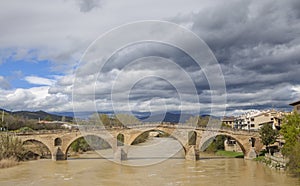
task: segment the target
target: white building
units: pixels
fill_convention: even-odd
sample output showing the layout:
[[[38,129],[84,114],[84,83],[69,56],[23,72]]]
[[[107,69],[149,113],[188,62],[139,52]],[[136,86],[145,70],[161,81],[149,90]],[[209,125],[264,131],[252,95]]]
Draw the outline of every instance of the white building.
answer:
[[[279,129],[283,118],[286,114],[285,112],[278,111],[271,109],[273,110],[257,111],[252,111],[236,117],[235,124],[235,128],[246,130],[257,130],[261,128],[264,124],[271,124],[273,127],[273,129]]]
[[[248,112],[237,117],[236,116],[235,123],[235,127],[233,128],[236,128],[246,130],[250,130],[255,128],[254,119],[255,116],[261,113],[261,111],[251,111],[249,112]]]

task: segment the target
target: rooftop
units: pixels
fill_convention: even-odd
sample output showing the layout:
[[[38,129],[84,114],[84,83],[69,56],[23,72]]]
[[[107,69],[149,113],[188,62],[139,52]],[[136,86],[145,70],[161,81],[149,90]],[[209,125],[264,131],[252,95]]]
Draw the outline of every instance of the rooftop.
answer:
[[[294,106],[300,104],[300,100],[295,102],[289,104],[289,105]]]

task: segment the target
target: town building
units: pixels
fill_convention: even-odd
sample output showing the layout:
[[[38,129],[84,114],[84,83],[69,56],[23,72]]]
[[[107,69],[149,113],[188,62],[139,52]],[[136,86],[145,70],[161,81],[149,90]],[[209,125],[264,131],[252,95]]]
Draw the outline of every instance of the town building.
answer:
[[[237,142],[237,141],[229,137],[227,137],[224,142],[224,150],[227,151],[238,152],[242,152],[242,150],[238,143]]]
[[[63,128],[68,129],[76,129],[78,128],[77,125],[72,124],[68,122],[58,121],[53,121],[39,120],[38,124],[45,125],[50,125]]]
[[[223,117],[222,120],[221,120],[224,125],[229,126],[232,128],[234,128],[235,118],[234,116],[229,116],[231,117]]]
[[[255,128],[254,120],[254,116],[255,116],[261,113],[261,111],[252,111],[248,112],[237,117],[236,117],[235,121],[234,128],[246,130],[250,130]]]
[[[262,112],[262,113],[255,116],[254,117],[254,129],[258,129],[265,124],[269,124],[272,125],[273,129],[280,129],[283,117],[287,114],[284,112],[274,110],[270,110],[268,111]]]
[[[300,114],[300,101],[297,101],[290,104],[290,105],[294,107],[294,111]]]
[[[239,116],[235,118],[235,124],[234,128],[246,130],[257,130],[261,128],[264,124],[268,124],[272,125],[273,129],[280,129],[283,117],[287,114],[287,113],[279,111],[272,109],[273,110],[257,111],[252,111]]]

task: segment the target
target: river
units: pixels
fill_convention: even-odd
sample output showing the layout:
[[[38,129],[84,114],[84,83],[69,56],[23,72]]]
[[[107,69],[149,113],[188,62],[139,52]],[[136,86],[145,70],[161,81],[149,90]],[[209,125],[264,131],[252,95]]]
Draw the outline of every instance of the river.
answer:
[[[59,186],[88,185],[123,185],[132,186],[165,185],[169,186],[182,185],[203,185],[207,186],[216,185],[228,185],[232,186],[236,185],[251,186],[272,186],[270,185],[283,186],[300,185],[299,179],[291,177],[286,174],[269,168],[259,163],[250,160],[238,159],[207,159],[202,154],[202,159],[196,162],[186,161],[183,157],[183,151],[176,152],[181,145],[176,141],[170,138],[164,138],[160,139],[152,139],[141,145],[134,146],[130,149],[128,155],[130,159],[119,164],[114,162],[110,159],[101,158],[97,153],[90,153],[82,155],[78,158],[71,158],[66,161],[39,160],[35,161],[24,162],[17,166],[6,169],[0,169],[0,186],[32,185],[41,186],[55,185]],[[167,159],[172,154],[171,158]],[[102,152],[104,154],[109,152]]]

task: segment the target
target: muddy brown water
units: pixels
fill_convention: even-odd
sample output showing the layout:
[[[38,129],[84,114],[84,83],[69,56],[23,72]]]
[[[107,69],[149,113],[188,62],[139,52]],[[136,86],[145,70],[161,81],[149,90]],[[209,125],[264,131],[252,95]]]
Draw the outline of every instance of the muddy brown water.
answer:
[[[143,144],[131,147],[128,154],[129,159],[121,164],[111,161],[114,159],[109,157],[109,150],[101,152],[102,157],[97,153],[89,153],[81,155],[77,157],[70,158],[66,161],[39,160],[35,161],[24,162],[15,167],[4,169],[0,169],[0,185],[3,186],[31,185],[42,186],[54,185],[58,186],[89,185],[123,185],[132,186],[165,185],[169,186],[194,185],[203,185],[208,186],[221,185],[236,186],[234,185],[251,186],[276,186],[289,186],[300,185],[299,179],[291,177],[285,173],[274,170],[254,161],[241,159],[208,159],[201,155],[202,159],[196,162],[193,162],[185,160],[179,143],[171,138],[165,138],[161,139],[152,139]],[[107,158],[103,158],[103,154],[106,154]]]

